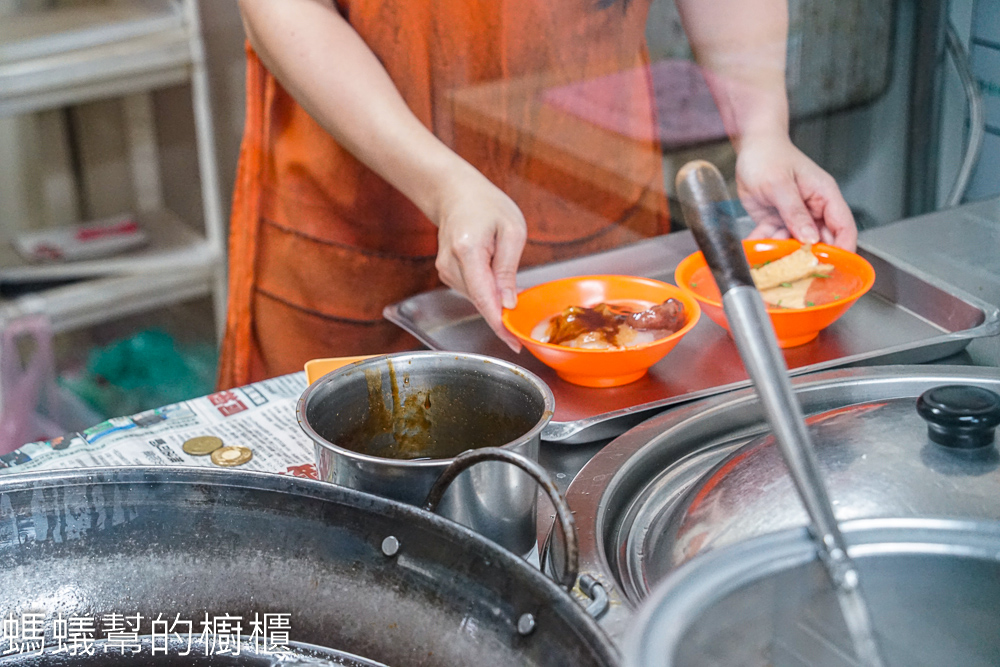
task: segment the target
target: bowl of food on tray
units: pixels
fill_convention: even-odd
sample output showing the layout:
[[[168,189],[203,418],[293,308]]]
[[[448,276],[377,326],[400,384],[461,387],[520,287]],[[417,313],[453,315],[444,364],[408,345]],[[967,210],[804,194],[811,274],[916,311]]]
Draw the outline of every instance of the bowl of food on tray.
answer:
[[[560,279],[534,286],[519,293],[517,307],[503,311],[503,324],[538,359],[555,370],[559,377],[574,384],[591,387],[613,387],[636,381],[643,377],[651,366],[662,360],[696,324],[701,312],[698,301],[689,293],[665,282],[638,277],[617,275],[592,275]]]
[[[875,273],[870,263],[858,254],[822,243],[806,245],[791,239],[743,240],[744,249],[755,285],[760,291],[781,347],[788,348],[806,344],[817,338],[820,332],[838,319],[863,295],[874,285]],[[675,272],[675,280],[680,288],[695,298],[707,316],[719,325],[729,329],[718,288],[702,253],[696,252],[682,260]]]

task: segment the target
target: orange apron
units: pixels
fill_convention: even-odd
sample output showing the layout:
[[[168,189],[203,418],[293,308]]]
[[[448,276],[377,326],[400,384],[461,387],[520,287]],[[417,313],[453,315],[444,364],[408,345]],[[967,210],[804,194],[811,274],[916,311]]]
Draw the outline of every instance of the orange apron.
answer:
[[[654,136],[655,119],[644,38],[648,1],[618,0],[603,8],[597,0],[340,0],[339,9],[382,62],[411,109],[425,125],[514,199],[525,215],[529,231],[522,266],[587,254],[667,231],[670,225],[658,144],[616,135],[546,104],[541,96],[546,89],[627,69],[640,73],[614,95],[628,101],[633,123],[650,125],[632,136]],[[229,308],[219,376],[221,389],[299,370],[311,358],[391,352],[419,347],[416,341],[381,317],[384,306],[440,285],[435,269],[436,229],[406,198],[337,144],[285,91],[248,47],[246,123],[233,201],[229,251]]]

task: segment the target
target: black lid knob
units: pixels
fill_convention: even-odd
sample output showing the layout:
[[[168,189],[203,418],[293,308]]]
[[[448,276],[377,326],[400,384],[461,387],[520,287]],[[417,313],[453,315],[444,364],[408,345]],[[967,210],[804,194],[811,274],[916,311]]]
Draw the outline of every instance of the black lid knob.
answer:
[[[944,385],[925,391],[917,400],[917,412],[928,424],[928,434],[931,441],[945,446],[966,449],[988,446],[994,441],[996,427],[1000,422],[1000,395],[987,389],[972,385]]]

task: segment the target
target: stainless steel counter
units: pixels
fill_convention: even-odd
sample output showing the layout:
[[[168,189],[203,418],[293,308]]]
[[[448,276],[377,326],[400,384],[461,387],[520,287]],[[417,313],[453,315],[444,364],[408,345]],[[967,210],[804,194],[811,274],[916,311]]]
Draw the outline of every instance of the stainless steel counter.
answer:
[[[867,246],[917,267],[993,305],[1000,305],[1000,197],[900,221],[863,232],[861,238]],[[973,340],[966,350],[974,365],[1000,366],[1000,336]]]

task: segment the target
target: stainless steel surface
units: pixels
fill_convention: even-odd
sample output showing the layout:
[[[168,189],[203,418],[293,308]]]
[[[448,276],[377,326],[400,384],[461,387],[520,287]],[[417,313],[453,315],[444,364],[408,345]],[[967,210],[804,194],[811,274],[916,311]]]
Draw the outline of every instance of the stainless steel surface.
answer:
[[[872,517],[933,516],[1000,518],[1000,457],[995,447],[975,451],[957,450],[932,443],[912,398],[882,398],[815,414],[808,422],[821,469],[836,503],[836,518],[841,521]],[[796,502],[795,491],[773,437],[765,434],[736,449],[700,477],[674,509],[661,537],[646,546],[655,549],[646,572],[652,581],[662,579],[668,571],[700,554],[763,534],[803,525],[808,520],[802,506]],[[974,385],[1000,387],[1000,380],[978,381]]]
[[[915,12],[914,19],[912,58],[909,73],[909,102],[907,131],[906,216],[919,215],[936,209],[940,146],[943,72],[940,66],[943,62],[950,2],[918,2],[913,4]]]
[[[434,513],[446,491],[464,471],[475,465],[490,461],[503,462],[517,467],[539,484],[540,490],[547,494],[555,509],[565,548],[565,557],[560,575],[555,580],[569,592],[576,585],[578,572],[578,557],[577,534],[571,511],[553,479],[545,469],[536,462],[512,451],[495,447],[465,451],[458,455],[450,465],[446,468],[430,490],[423,508]]]
[[[374,419],[373,412],[383,408],[394,417],[390,428],[398,428],[397,422],[427,430],[429,439],[467,437],[470,447],[483,444],[484,432],[495,421],[516,418],[529,424],[520,436],[507,442],[487,442],[537,461],[540,434],[553,412],[553,393],[534,375],[508,362],[479,355],[415,352],[373,358],[351,364],[314,382],[303,394],[297,406],[297,417],[302,428],[314,442],[319,479],[419,506],[423,504],[433,485],[454,459],[404,460],[368,455],[340,446],[362,425]],[[461,474],[444,495],[438,510],[440,514],[469,527],[517,554],[528,554],[536,544],[535,526],[537,486],[525,472],[506,463],[489,461]],[[405,420],[395,419],[400,406],[418,402],[419,414],[407,414]]]
[[[579,603],[532,566],[468,529],[408,505],[318,481],[249,472],[158,467],[141,469],[86,469],[10,475],[0,479],[0,611],[17,617],[28,611],[45,613],[49,629],[57,613],[102,618],[107,614],[142,614],[141,634],[150,634],[150,622],[158,617],[202,620],[206,614],[242,616],[248,629],[255,613],[288,613],[290,640],[337,649],[390,665],[436,666],[499,665],[616,665],[618,653]],[[396,536],[402,548],[394,558],[385,558],[380,546],[387,535]],[[527,638],[516,632],[521,615],[532,614],[537,624]]]
[[[567,491],[567,499],[574,511],[579,535],[581,573],[593,575],[606,588],[612,603],[601,623],[615,638],[621,636],[631,621],[633,608],[675,567],[674,553],[703,553],[689,546],[702,538],[692,533],[674,545],[675,521],[683,522],[692,501],[704,489],[703,518],[716,520],[717,533],[704,536],[706,550],[764,533],[805,525],[807,518],[772,440],[751,441],[769,432],[762,406],[753,390],[743,390],[684,405],[652,418],[606,445],[580,470]],[[928,442],[925,422],[914,412],[916,398],[931,387],[966,382],[1000,392],[1000,368],[930,365],[840,369],[792,379],[797,399],[808,421],[840,521],[868,516],[921,515],[968,516],[985,519],[1000,519],[1000,467],[994,458],[962,460],[940,455]],[[722,493],[739,485],[742,491],[721,501],[707,486],[717,482]],[[736,514],[744,502],[748,504],[746,514]],[[757,505],[753,489],[762,499]]]
[[[968,128],[966,142],[959,170],[948,196],[943,204],[943,208],[951,208],[960,205],[966,193],[973,170],[978,161],[985,133],[985,114],[983,97],[978,81],[972,71],[969,54],[950,19],[946,31],[946,49],[951,56],[965,93],[968,112]]]
[[[190,640],[182,633],[172,634],[159,633],[155,636],[120,636],[114,640],[98,639],[87,645],[81,640],[75,644],[64,639],[62,653],[55,654],[58,644],[50,644],[44,653],[28,651],[22,653],[12,652],[0,656],[0,667],[117,667],[154,665],[158,667],[387,667],[384,663],[372,661],[344,652],[296,642],[287,642],[285,651],[269,654],[252,650],[253,642],[243,636],[241,646],[237,649],[235,639],[227,644],[218,636],[196,636]],[[266,643],[258,638],[256,646],[261,647]],[[129,648],[123,650],[123,644]]]
[[[584,575],[580,577],[579,585],[581,590],[591,601],[587,607],[587,613],[596,619],[600,619],[607,610],[610,602],[604,587],[592,577],[588,575]]]
[[[647,378],[622,387],[602,389],[579,387],[563,381],[526,351],[517,356],[502,344],[464,298],[446,289],[421,294],[386,309],[386,316],[432,349],[482,353],[513,361],[534,372],[552,388],[557,404],[553,419],[543,432],[543,439],[574,444],[615,437],[666,407],[750,385],[733,341],[723,329],[704,317],[670,354],[652,368]],[[873,290],[811,344],[783,351],[790,372],[796,375],[846,365],[886,363],[923,363],[961,352],[972,340],[1000,332],[1000,309],[985,302],[983,293],[967,294],[930,275],[899,258],[902,252],[887,260],[884,248],[871,249],[862,241],[860,252],[872,263],[878,275]],[[522,288],[557,278],[595,273],[619,273],[649,277],[673,283],[673,271],[683,258],[698,249],[686,230],[592,256],[520,271],[517,282]],[[748,232],[751,224],[744,220],[740,231]]]
[[[900,258],[930,275],[935,276],[994,306],[1000,306],[1000,197],[956,208],[900,221],[861,233],[861,243],[891,261]],[[967,349],[974,364],[1000,366],[1000,337],[995,336],[973,340]]]
[[[818,552],[835,586],[845,592],[854,591],[858,585],[856,570],[848,555],[812,442],[800,407],[794,396],[777,340],[759,292],[753,287],[735,287],[723,295],[723,305],[744,364],[748,370],[766,413],[768,421],[799,496],[807,511]],[[863,627],[862,633],[868,633],[867,609],[862,600],[850,600],[856,610],[853,615],[845,610],[848,626],[852,626],[852,618]],[[863,665],[881,665],[877,652],[868,646],[858,646]],[[736,258],[746,264],[741,254]],[[867,644],[868,637],[861,637]]]
[[[809,535],[801,528],[758,538],[699,558],[673,574],[645,602],[624,645],[627,667],[732,667],[844,667],[857,665],[850,654],[850,641]],[[889,667],[986,667],[1000,664],[1000,523],[925,519],[856,521],[843,525],[851,554],[861,571],[880,643]]]
[[[861,588],[858,571],[847,551],[801,409],[794,395],[778,340],[762,298],[754,283],[740,240],[733,227],[731,216],[720,210],[728,195],[722,175],[714,165],[704,160],[695,160],[685,165],[676,176],[676,186],[687,224],[692,231],[720,290],[724,310],[743,363],[752,380],[799,496],[809,515],[809,531],[833,587],[851,639],[852,652],[863,667],[882,667],[884,663],[881,651],[873,632],[869,609]]]
[[[393,557],[398,553],[400,546],[398,539],[394,536],[390,535],[385,538],[382,542],[381,548],[384,555],[388,557]]]

